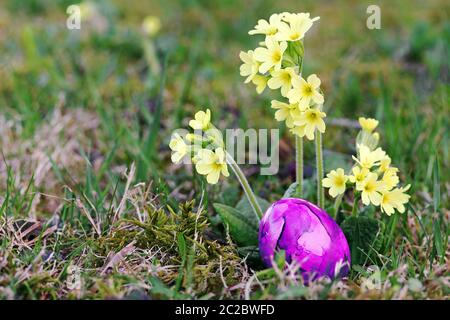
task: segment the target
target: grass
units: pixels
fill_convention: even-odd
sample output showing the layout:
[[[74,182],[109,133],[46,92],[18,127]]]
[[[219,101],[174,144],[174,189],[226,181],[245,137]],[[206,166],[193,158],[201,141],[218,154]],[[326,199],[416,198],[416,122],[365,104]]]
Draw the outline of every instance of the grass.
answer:
[[[207,1],[97,1],[101,16],[90,22],[83,22],[81,31],[65,29],[66,8],[72,1],[7,1],[0,4],[0,153],[0,298],[9,299],[195,298],[200,299],[377,299],[449,299],[449,204],[449,55],[450,31],[448,2],[436,0],[410,7],[409,1],[381,2],[382,30],[367,30],[365,24],[367,4],[356,1],[329,4],[325,1],[260,1],[222,1],[213,4]],[[401,181],[411,183],[411,200],[406,213],[388,217],[380,212],[368,212],[384,222],[382,242],[367,253],[366,263],[354,266],[348,281],[318,281],[304,287],[295,270],[264,269],[255,254],[237,246],[228,235],[212,205],[216,202],[235,205],[242,195],[232,178],[216,186],[207,186],[190,168],[172,165],[167,144],[173,129],[183,126],[199,107],[210,106],[219,127],[276,128],[268,92],[260,96],[240,78],[238,52],[256,46],[246,33],[259,18],[284,10],[309,11],[322,18],[306,41],[305,74],[316,73],[322,78],[328,124],[324,139],[325,171],[350,163],[356,130],[352,125],[359,115],[379,118],[382,145],[403,174]],[[271,177],[257,177],[251,165],[244,168],[256,193],[270,202],[279,199],[295,177],[293,170],[294,142],[283,127],[280,173]],[[150,69],[143,47],[140,23],[147,14],[160,16],[163,28],[155,40],[161,72]],[[314,199],[315,187],[311,171],[315,168],[313,144],[305,145],[305,196]],[[381,287],[370,290],[364,284],[374,263],[379,269]],[[341,214],[350,214],[346,197]],[[69,289],[72,280],[81,284],[75,289]],[[333,205],[332,199],[326,198],[326,208]]]

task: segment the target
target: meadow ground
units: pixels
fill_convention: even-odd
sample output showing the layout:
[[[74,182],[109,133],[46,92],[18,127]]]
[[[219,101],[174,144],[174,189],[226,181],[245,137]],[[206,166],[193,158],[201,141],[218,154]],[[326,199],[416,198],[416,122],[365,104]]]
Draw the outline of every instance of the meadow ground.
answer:
[[[450,211],[449,154],[449,92],[450,30],[448,1],[380,1],[382,20],[381,30],[366,29],[366,1],[242,1],[158,0],[96,1],[98,11],[76,31],[66,29],[68,0],[5,0],[0,3],[0,224],[0,297],[4,299],[204,298],[211,299],[366,299],[449,299],[449,224]],[[341,281],[320,280],[305,287],[294,273],[264,268],[256,258],[232,242],[212,204],[216,202],[236,205],[242,194],[235,180],[230,178],[214,186],[206,186],[190,167],[171,164],[168,144],[172,130],[184,126],[196,111],[208,105],[221,128],[276,128],[268,91],[258,96],[252,85],[244,85],[239,73],[239,51],[254,48],[256,40],[246,34],[258,20],[278,11],[307,11],[321,18],[306,39],[305,72],[320,75],[326,102],[327,128],[324,139],[326,172],[338,165],[348,166],[354,152],[357,118],[366,115],[380,120],[381,144],[401,171],[401,182],[411,184],[411,199],[406,212],[389,217],[379,212],[366,212],[383,222],[384,227],[363,263],[354,264],[349,278]],[[293,180],[293,137],[281,126],[280,172],[274,176],[259,176],[253,165],[243,167],[256,193],[270,202],[279,199]],[[153,41],[157,56],[149,56],[140,24],[147,15],[159,16],[163,26]],[[312,143],[306,147],[306,197],[314,200],[314,155]],[[366,287],[371,265],[379,267],[379,284],[373,288]],[[341,215],[348,215],[350,198],[344,197]],[[332,206],[332,200],[327,198],[326,207]]]

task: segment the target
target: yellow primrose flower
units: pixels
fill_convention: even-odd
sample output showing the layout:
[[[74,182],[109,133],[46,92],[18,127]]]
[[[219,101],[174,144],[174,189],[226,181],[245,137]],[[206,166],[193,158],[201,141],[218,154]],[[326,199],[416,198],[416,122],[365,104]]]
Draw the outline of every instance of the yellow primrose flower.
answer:
[[[357,166],[356,166],[352,168],[352,171],[353,175],[350,175],[349,178],[350,182],[354,183],[358,186],[364,181],[369,171],[367,168],[361,168]]]
[[[261,62],[259,69],[260,72],[264,74],[272,68],[275,70],[279,70],[281,68],[281,64],[283,56],[283,54],[287,47],[287,43],[283,41],[284,42],[277,42],[274,37],[268,36],[265,41],[266,48],[264,47],[259,47],[255,49],[254,53],[254,57],[257,61]]]
[[[290,129],[290,131],[291,133],[300,137],[304,137],[306,133],[305,132],[305,125],[301,126],[295,126],[294,124],[294,127]]]
[[[179,163],[182,159],[187,153],[190,147],[186,144],[184,139],[177,133],[175,133],[172,137],[169,143],[169,148],[173,151],[171,157],[172,162],[177,163]]]
[[[289,22],[289,20],[291,17],[292,16],[296,15],[294,14],[296,13],[282,12],[284,13],[280,13],[279,15],[281,18],[281,20],[288,22]]]
[[[254,59],[253,51],[251,50],[250,50],[246,52],[240,52],[239,56],[242,61],[244,62],[240,67],[240,75],[246,77],[245,83],[249,83],[258,72],[259,66],[259,62]]]
[[[294,121],[294,125],[298,127],[296,130],[290,130],[294,133],[300,136],[305,136],[310,140],[314,140],[314,133],[316,129],[322,133],[324,133],[326,128],[325,123],[323,119],[326,115],[325,113],[319,110],[314,108],[310,108],[300,114],[300,116]],[[300,128],[303,127],[303,129]]]
[[[387,155],[385,157],[380,160],[380,164],[379,168],[381,172],[385,172],[390,166],[391,162],[391,158]]]
[[[379,121],[375,119],[369,118],[360,117],[358,120],[360,125],[361,125],[362,129],[368,131],[368,132],[372,132],[378,125]]]
[[[405,204],[409,201],[410,195],[404,193],[411,187],[408,185],[404,188],[396,188],[390,191],[386,191],[382,193],[382,199],[380,204],[382,212],[383,212],[390,216],[396,209],[401,213],[405,213],[405,208],[404,204]]]
[[[398,169],[393,167],[389,167],[384,173],[382,179],[382,181],[386,187],[387,190],[390,190],[396,186],[399,182],[399,178],[397,175]]]
[[[271,103],[271,107],[274,109],[278,109],[275,113],[275,119],[278,121],[286,121],[286,125],[289,129],[294,127],[294,120],[299,117],[301,112],[298,106],[298,104],[289,104],[281,102],[276,100],[272,100]]]
[[[259,34],[263,34],[267,36],[275,35],[278,31],[278,27],[281,21],[281,16],[278,14],[272,14],[269,19],[269,22],[263,19],[258,20],[258,24],[253,28],[255,29],[248,32],[251,35]]]
[[[260,94],[263,92],[267,85],[268,78],[264,76],[257,74],[252,78],[252,82],[256,87],[256,91],[259,95]]]
[[[312,26],[314,21],[319,20],[319,16],[311,20],[309,13],[300,13],[296,14],[284,15],[284,20],[289,23],[281,22],[278,28],[278,33],[276,34],[277,40],[282,41],[297,41],[303,39],[304,35]]]
[[[367,175],[363,182],[358,186],[357,185],[357,190],[362,192],[361,195],[362,201],[364,205],[368,205],[371,203],[377,206],[381,204],[380,203],[382,198],[381,192],[385,191],[385,187],[383,186],[382,182],[377,180],[378,177],[376,173],[371,172],[367,174]]]
[[[327,177],[322,180],[323,184],[324,187],[329,188],[329,193],[334,199],[337,195],[345,193],[345,186],[348,179],[348,176],[346,176],[344,171],[341,167],[336,170],[331,170],[327,175]]]
[[[159,18],[155,16],[147,16],[144,20],[142,24],[142,29],[143,29],[145,33],[151,37],[155,36],[159,31],[161,28],[161,22]]]
[[[271,72],[271,77],[267,83],[269,88],[274,90],[275,89],[281,88],[281,93],[285,98],[292,86],[292,79],[297,75],[294,68],[290,67],[289,67],[275,71]]]
[[[373,167],[374,166],[379,165],[380,161],[386,156],[386,153],[380,148],[375,149],[377,150],[372,151],[365,145],[361,144],[357,146],[357,148],[359,153],[359,157],[357,158],[353,156],[352,157],[361,167],[369,169]]]
[[[311,101],[317,104],[323,104],[324,100],[323,95],[319,91],[321,82],[319,78],[314,74],[308,76],[306,82],[303,78],[299,76],[292,79],[292,85],[293,87],[287,94],[290,104],[299,103],[300,107],[304,108],[309,106]]]
[[[228,168],[225,159],[225,151],[221,148],[217,148],[214,152],[208,149],[203,149],[198,152],[196,156],[195,166],[198,173],[206,176],[207,182],[211,184],[216,184],[218,181],[221,173],[225,178],[229,176]]]
[[[206,130],[209,128],[210,124],[211,117],[211,113],[209,109],[207,109],[206,112],[202,111],[197,112],[194,117],[195,119],[189,121],[189,126],[195,130]]]

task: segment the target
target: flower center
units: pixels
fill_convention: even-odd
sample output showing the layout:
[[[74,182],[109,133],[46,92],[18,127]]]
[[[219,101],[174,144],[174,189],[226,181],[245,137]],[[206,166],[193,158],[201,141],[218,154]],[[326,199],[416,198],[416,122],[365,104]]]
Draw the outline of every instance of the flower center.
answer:
[[[374,184],[372,183],[367,183],[364,187],[364,191],[365,191],[369,193],[373,192],[375,188]]]
[[[275,27],[272,27],[268,29],[267,34],[268,35],[275,35],[278,31],[279,30]]]
[[[362,159],[360,161],[362,167],[365,168],[370,168],[372,165],[372,161],[371,163],[370,159],[367,159],[362,157]]]
[[[282,78],[283,82],[290,83],[291,81],[291,76],[288,72],[284,72],[282,75]]]
[[[311,86],[308,84],[307,84],[303,86],[303,95],[306,96],[310,96],[312,95],[312,91],[313,91]]]
[[[279,62],[281,59],[281,55],[280,51],[274,51],[272,55],[272,58],[274,62]]]
[[[388,194],[384,194],[382,198],[382,202],[383,204],[387,204],[389,201],[389,199]]]
[[[316,112],[310,112],[308,115],[308,120],[311,122],[315,122],[317,120],[317,116]]]
[[[335,180],[335,184],[338,186],[343,186],[344,184],[344,180],[343,178],[339,176],[340,177],[336,177]]]
[[[295,40],[299,38],[300,36],[301,35],[297,32],[292,33],[290,34],[290,38],[291,40]]]

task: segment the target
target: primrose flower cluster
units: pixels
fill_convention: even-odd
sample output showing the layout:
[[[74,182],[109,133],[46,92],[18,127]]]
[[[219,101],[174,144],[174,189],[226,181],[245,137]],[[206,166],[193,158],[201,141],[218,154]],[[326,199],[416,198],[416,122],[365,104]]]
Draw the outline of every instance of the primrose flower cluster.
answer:
[[[409,201],[410,196],[405,192],[410,188],[410,184],[405,187],[398,187],[399,181],[398,172],[398,168],[391,166],[391,158],[378,146],[379,136],[378,132],[373,132],[378,125],[378,121],[374,119],[359,118],[359,122],[362,128],[357,138],[357,157],[353,156],[355,163],[349,175],[345,174],[344,169],[339,168],[328,173],[326,178],[323,179],[323,186],[329,189],[330,196],[335,197],[344,194],[347,186],[352,186],[356,192],[355,196],[360,195],[364,205],[371,205],[380,206],[382,211],[388,215],[393,214],[396,210],[402,213],[406,210],[404,205]]]
[[[211,113],[208,108],[206,111],[200,111],[195,114],[194,119],[189,121],[189,126],[194,129],[194,133],[190,133],[184,136],[174,132],[170,141],[169,146],[172,151],[171,160],[175,163],[180,163],[185,156],[189,156],[194,164],[197,172],[202,175],[206,176],[207,182],[211,184],[217,184],[221,174],[227,178],[229,175],[226,159],[226,152],[223,147],[223,141],[220,133],[211,123]]]
[[[253,30],[249,31],[250,35],[260,34],[266,37],[257,49],[239,53],[243,63],[240,68],[240,75],[246,77],[245,83],[253,82],[259,95],[267,87],[273,90],[279,90],[285,101],[272,100],[271,105],[272,109],[277,109],[275,115],[276,121],[285,121],[286,125],[292,132],[300,137],[306,136],[309,140],[313,140],[315,129],[323,133],[325,129],[325,123],[323,119],[326,115],[321,109],[325,99],[320,89],[321,81],[315,74],[311,74],[305,79],[301,76],[304,52],[303,40],[306,33],[320,17],[310,18],[310,13],[286,13],[272,14],[268,21],[261,19]]]

